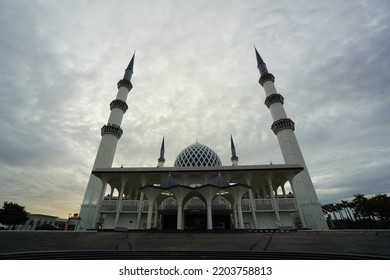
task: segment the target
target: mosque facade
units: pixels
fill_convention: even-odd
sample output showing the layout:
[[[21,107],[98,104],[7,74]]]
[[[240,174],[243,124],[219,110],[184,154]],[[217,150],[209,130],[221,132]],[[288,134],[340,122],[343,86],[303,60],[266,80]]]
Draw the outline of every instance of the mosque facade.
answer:
[[[183,149],[178,155],[172,167],[165,166],[165,141],[163,137],[157,167],[126,167],[112,168],[117,143],[123,132],[121,125],[122,119],[127,110],[127,97],[133,86],[131,82],[134,66],[134,54],[125,72],[123,79],[118,82],[118,92],[116,98],[110,104],[111,113],[108,122],[101,129],[101,141],[81,206],[79,230],[84,230],[100,228],[107,230],[125,231],[130,230],[214,230],[243,229],[299,229],[328,230],[327,225],[305,162],[294,133],[295,123],[287,117],[283,107],[284,99],[276,90],[274,84],[275,78],[268,70],[256,48],[255,53],[260,76],[259,82],[264,89],[266,95],[265,104],[270,111],[274,121],[271,128],[278,140],[284,158],[285,164],[253,165],[239,165],[233,138],[230,135],[231,165],[223,165],[217,153],[204,144],[196,142]],[[287,193],[285,187],[287,183],[292,190]]]

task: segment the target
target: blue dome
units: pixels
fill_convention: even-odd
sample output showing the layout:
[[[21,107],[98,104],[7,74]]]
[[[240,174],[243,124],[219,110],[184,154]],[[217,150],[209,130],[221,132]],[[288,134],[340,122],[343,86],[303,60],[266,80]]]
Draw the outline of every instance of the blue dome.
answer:
[[[177,167],[195,167],[216,166],[222,166],[221,160],[217,154],[213,150],[206,146],[198,143],[196,143],[187,147],[179,153],[175,161],[174,166]]]

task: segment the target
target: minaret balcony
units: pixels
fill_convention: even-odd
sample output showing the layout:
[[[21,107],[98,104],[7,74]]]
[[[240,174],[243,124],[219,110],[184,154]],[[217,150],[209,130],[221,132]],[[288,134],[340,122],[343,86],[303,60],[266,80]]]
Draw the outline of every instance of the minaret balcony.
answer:
[[[127,111],[128,107],[127,103],[125,101],[118,99],[114,100],[110,103],[110,109],[112,110],[113,108],[117,108],[121,109],[124,113]]]
[[[268,96],[265,101],[265,104],[269,109],[271,105],[275,103],[279,103],[284,104],[284,99],[282,95],[278,94],[273,94],[269,96]]]
[[[109,125],[104,125],[101,129],[101,136],[102,136],[106,134],[110,134],[114,135],[119,139],[123,133],[123,131],[120,127],[120,126],[113,124],[107,124]]]
[[[240,159],[236,156],[232,156],[231,159],[231,161],[237,161]]]
[[[280,119],[276,121],[272,124],[271,128],[273,131],[275,135],[282,130],[286,129],[290,129],[295,130],[295,124],[291,119],[287,118],[283,119]]]
[[[133,88],[132,83],[128,80],[123,79],[121,80],[117,83],[118,90],[121,87],[126,87],[128,90],[129,91]]]
[[[275,77],[270,73],[266,73],[262,75],[261,76],[259,80],[259,83],[263,86],[266,81],[270,81],[274,82],[275,81]]]

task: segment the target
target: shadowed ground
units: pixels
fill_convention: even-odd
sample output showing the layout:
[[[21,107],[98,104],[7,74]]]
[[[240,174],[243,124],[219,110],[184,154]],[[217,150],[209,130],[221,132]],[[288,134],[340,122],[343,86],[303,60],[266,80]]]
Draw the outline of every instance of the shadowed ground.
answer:
[[[0,257],[5,257],[9,253],[25,252],[64,251],[143,251],[167,251],[176,252],[211,251],[242,252],[282,252],[347,254],[374,255],[390,258],[390,231],[382,230],[362,230],[346,231],[331,230],[333,231],[309,231],[254,233],[246,232],[202,232],[198,233],[186,232],[50,232],[28,231],[0,231]]]

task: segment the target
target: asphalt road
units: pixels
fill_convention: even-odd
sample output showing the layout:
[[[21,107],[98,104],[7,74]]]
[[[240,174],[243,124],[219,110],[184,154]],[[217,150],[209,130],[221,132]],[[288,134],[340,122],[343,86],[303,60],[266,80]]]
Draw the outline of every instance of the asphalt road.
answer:
[[[390,259],[390,230],[333,230],[331,231],[306,231],[254,233],[250,232],[201,232],[197,233],[189,232],[92,232],[8,231],[0,231],[0,258],[7,258],[10,254],[30,252],[92,251],[137,252],[189,252],[212,251],[217,252],[266,253],[277,253],[281,255],[289,253],[307,253],[354,254],[364,256],[380,256]]]

